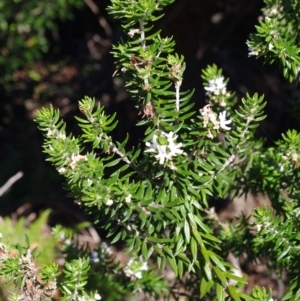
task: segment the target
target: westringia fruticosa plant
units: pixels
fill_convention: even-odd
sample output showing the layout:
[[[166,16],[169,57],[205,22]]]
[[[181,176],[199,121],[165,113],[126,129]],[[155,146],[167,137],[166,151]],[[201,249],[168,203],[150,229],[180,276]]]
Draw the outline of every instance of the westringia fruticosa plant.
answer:
[[[254,132],[260,121],[264,119],[263,110],[265,103],[261,95],[245,95],[237,109],[232,109],[237,101],[235,94],[227,90],[227,80],[216,66],[209,66],[201,72],[208,103],[197,112],[191,100],[194,91],[182,91],[183,74],[185,69],[184,58],[174,52],[174,40],[161,37],[159,32],[154,32],[152,23],[160,18],[160,11],[174,0],[113,0],[108,12],[120,20],[128,38],[114,47],[112,52],[116,60],[117,68],[115,74],[125,78],[127,90],[139,111],[140,119],[136,125],[144,128],[144,136],[135,147],[128,146],[128,137],[123,141],[113,141],[112,132],[117,125],[115,115],[110,116],[105,113],[105,108],[88,96],[78,102],[82,116],[76,118],[83,132],[80,136],[66,135],[65,126],[57,110],[44,108],[38,112],[36,120],[41,131],[45,133],[44,150],[60,174],[65,177],[70,194],[88,212],[93,213],[98,221],[105,221],[104,226],[114,243],[120,240],[126,243],[127,251],[147,261],[151,258],[162,271],[169,264],[179,280],[186,274],[186,295],[198,300],[206,296],[211,300],[270,300],[272,294],[256,288],[251,296],[244,294],[240,289],[247,279],[236,276],[233,266],[225,260],[229,252],[236,254],[248,253],[255,258],[267,255],[270,259],[270,267],[286,270],[291,277],[291,286],[284,300],[298,300],[300,292],[298,282],[299,259],[297,241],[298,217],[298,174],[299,162],[297,151],[300,139],[296,132],[289,132],[275,148],[264,151],[263,142],[254,140]],[[210,197],[221,198],[229,197],[234,191],[238,193],[250,191],[268,193],[282,217],[275,217],[272,210],[262,209],[255,212],[257,231],[250,231],[251,225],[244,219],[229,227],[219,227],[208,213]],[[283,197],[290,194],[290,203],[283,203]]]
[[[292,0],[288,1],[284,0],[264,0],[265,5],[263,9],[263,16],[256,28],[256,32],[250,36],[250,39],[247,43],[250,49],[249,55],[252,55],[258,57],[263,57],[265,61],[270,63],[277,62],[283,70],[284,76],[291,81],[299,82],[300,52],[300,2],[297,0]]]

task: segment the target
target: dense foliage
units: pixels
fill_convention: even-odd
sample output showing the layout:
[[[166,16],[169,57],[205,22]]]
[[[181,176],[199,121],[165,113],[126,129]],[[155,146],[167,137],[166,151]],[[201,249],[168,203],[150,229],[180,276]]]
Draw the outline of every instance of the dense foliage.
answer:
[[[57,20],[67,20],[73,18],[72,9],[81,7],[85,3],[80,0],[49,1],[45,2],[27,1],[14,0],[14,1],[5,0],[0,2],[0,47],[1,85],[6,84],[11,80],[13,72],[21,68],[27,68],[35,61],[42,58],[42,54],[48,51],[49,45],[48,40],[46,35],[57,28]],[[35,79],[38,74],[28,70],[29,74]]]
[[[256,27],[256,33],[252,34],[248,43],[250,50],[249,55],[259,56],[257,57],[263,56],[266,61],[271,63],[275,62],[279,64],[283,70],[284,76],[291,81],[295,80],[299,82],[300,48],[300,39],[299,35],[300,21],[299,15],[300,9],[300,3],[296,0],[289,1],[281,0],[264,0],[265,4],[263,11],[264,16]]]
[[[105,275],[114,283],[132,283],[130,289],[134,292],[141,290],[156,298],[162,296],[167,300],[172,296],[177,300],[183,295],[192,300],[272,300],[272,292],[257,286],[249,296],[241,290],[247,279],[235,273],[237,267],[227,261],[228,255],[238,256],[246,253],[250,261],[267,258],[269,268],[279,274],[285,271],[290,286],[282,300],[300,300],[298,224],[299,206],[299,154],[300,134],[291,129],[272,147],[264,147],[264,141],[255,137],[255,130],[265,117],[264,110],[266,103],[263,96],[246,94],[240,101],[227,87],[228,80],[216,65],[209,65],[202,72],[203,87],[206,92],[207,104],[197,112],[191,100],[194,92],[181,90],[185,67],[184,57],[175,53],[173,39],[161,37],[160,32],[153,30],[153,23],[161,17],[161,10],[174,0],[113,0],[107,10],[121,22],[128,38],[113,47],[112,52],[116,60],[115,76],[122,76],[126,81],[126,88],[139,111],[137,126],[142,127],[144,136],[135,147],[128,147],[128,135],[124,141],[114,141],[112,134],[117,124],[116,115],[108,115],[103,106],[89,96],[79,101],[79,108],[82,114],[76,118],[83,134],[76,136],[66,133],[66,125],[52,106],[39,111],[36,120],[45,137],[44,150],[49,160],[66,180],[66,187],[72,196],[87,213],[93,214],[95,221],[107,230],[112,244],[121,241],[126,244],[126,249],[133,257],[123,270],[106,258],[106,265],[94,273]],[[266,16],[257,28],[258,33],[253,35],[248,43],[251,48],[251,54],[262,55],[271,62],[278,58],[281,63],[286,77],[293,81],[297,78],[299,65],[297,27],[297,0],[294,4],[278,1],[267,1],[265,12]],[[52,297],[57,287],[58,266],[53,263],[44,267],[41,273],[42,284],[36,274],[36,270],[27,241],[25,246],[17,245],[19,257],[10,257],[6,244],[1,245],[2,276],[13,280],[23,291],[22,298],[41,299]],[[61,282],[63,300],[98,300],[106,294],[103,287],[85,286],[90,278],[91,249],[76,248],[75,258],[71,248],[66,248],[67,258]],[[210,208],[211,198],[232,198],[247,193],[267,195],[270,199],[272,207],[255,208],[251,220],[242,215],[233,223],[222,224]],[[177,278],[173,287],[169,287],[163,277],[158,276],[169,264]],[[184,292],[177,289],[182,283],[185,288]],[[124,291],[125,286],[118,286],[121,295]],[[149,262],[153,262],[153,269],[148,269]],[[99,248],[96,258],[102,254]],[[276,7],[278,14],[271,12]]]

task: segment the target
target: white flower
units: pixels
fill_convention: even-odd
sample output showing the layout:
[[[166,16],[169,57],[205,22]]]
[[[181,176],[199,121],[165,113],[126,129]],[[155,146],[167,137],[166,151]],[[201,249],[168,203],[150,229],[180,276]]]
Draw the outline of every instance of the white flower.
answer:
[[[292,156],[292,162],[295,163],[298,161],[298,154],[297,153],[293,153]]]
[[[57,138],[64,140],[66,139],[66,137],[65,133],[63,133],[59,132]]]
[[[71,246],[72,242],[70,239],[66,239],[64,242],[66,245]]]
[[[78,154],[74,154],[74,152],[71,156],[71,161],[70,166],[73,170],[75,168],[78,161],[83,160],[87,160],[87,156],[82,155]]]
[[[21,261],[26,264],[29,264],[30,265],[32,261],[32,258],[31,251],[29,248],[26,253],[26,255],[22,255],[21,257]]]
[[[249,58],[251,56],[257,56],[259,54],[258,51],[254,50],[250,45],[250,41],[247,41],[246,44],[247,44],[249,53],[248,54]]]
[[[271,7],[270,12],[271,15],[277,15],[279,13],[276,5],[275,5]]]
[[[258,56],[259,55],[258,51],[250,51],[248,54],[249,58],[251,56]]]
[[[58,172],[61,174],[65,173],[66,169],[67,168],[62,167],[58,169]]]
[[[133,276],[139,279],[143,278],[142,277],[142,271],[147,271],[148,269],[148,267],[147,262],[143,262],[142,260],[135,258],[131,258],[124,269],[126,276],[130,277]]]
[[[155,157],[159,162],[160,164],[164,164],[164,161],[167,160],[166,148],[166,144],[165,146],[160,146],[162,145],[157,144],[157,135],[154,135],[152,139],[152,143],[148,142],[146,142],[146,147],[147,145],[148,149],[144,151],[146,152],[153,152],[158,153]]]
[[[159,137],[155,134],[152,139],[152,142],[146,142],[146,146],[149,148],[144,152],[151,152],[158,153],[154,156],[159,162],[159,164],[164,164],[165,161],[168,161],[172,159],[172,157],[179,155],[183,153],[183,150],[179,149],[182,147],[182,143],[176,143],[176,138],[179,137],[173,133],[175,132],[164,133],[166,132],[162,132],[161,131],[160,136],[162,139],[166,138],[166,141],[161,142],[162,144],[159,143]]]
[[[214,135],[212,134],[210,129],[208,129],[208,131],[206,135],[208,138],[213,139],[214,137]]]
[[[94,299],[97,300],[101,300],[101,297],[98,293],[94,295]]]
[[[128,203],[132,202],[131,201],[131,198],[132,196],[133,195],[129,194],[125,197],[125,202]]]
[[[219,130],[218,129],[220,128],[220,124],[217,118],[217,114],[212,110],[209,104],[200,109],[201,116],[202,115],[204,120],[203,121],[203,127],[207,127],[209,122],[211,122],[213,125],[213,129]]]
[[[55,128],[54,130],[48,129],[47,128],[47,132],[46,136],[48,137],[55,136],[56,132]]]
[[[136,34],[140,32],[140,29],[131,29],[128,33],[128,34],[131,38]]]
[[[90,261],[93,263],[95,263],[99,262],[98,252],[94,251],[91,251]]]
[[[146,146],[147,146],[150,148],[146,151],[151,152],[155,152],[157,149],[157,135],[153,135],[152,142],[153,143],[147,142],[146,141]]]
[[[227,120],[226,119],[226,111],[221,112],[223,113],[219,113],[219,115],[220,127],[225,130],[231,130],[231,128],[226,125],[230,124],[232,122],[231,119]]]
[[[111,248],[112,247],[109,247],[104,241],[103,244],[102,242],[100,246],[101,248],[106,254],[111,255],[113,254],[113,252]]]
[[[154,135],[152,139],[152,143],[148,142],[146,142],[146,147],[147,145],[148,149],[144,151],[146,152],[150,152],[159,153],[154,157],[161,163],[159,164],[163,164],[165,160],[166,159],[167,159],[166,149],[166,145],[164,146],[160,146],[162,145],[157,144],[157,135]]]
[[[231,123],[231,119],[227,120],[226,119],[226,110],[221,113],[219,113],[219,119],[216,113],[212,110],[209,104],[199,110],[201,111],[200,112],[203,117],[203,126],[204,128],[208,128],[206,136],[213,140],[214,136],[210,129],[212,129],[216,130],[218,132],[220,128],[224,129],[225,130],[230,130],[231,128],[227,126],[227,125]]]
[[[112,199],[108,199],[110,200],[107,200],[106,205],[108,206],[112,206],[114,202]]]
[[[74,204],[75,203],[79,205],[82,205],[82,202],[79,200],[74,200]]]
[[[206,88],[205,86],[205,90],[215,95],[221,95],[226,94],[226,84],[225,80],[223,76],[220,76],[213,79],[209,80],[208,84],[209,84]]]
[[[183,152],[184,151],[179,148],[182,147],[182,143],[178,143],[176,144],[175,142],[178,136],[179,135],[175,135],[174,132],[170,132],[167,134],[163,132],[162,135],[166,137],[168,142],[169,156],[174,157],[172,156],[181,155]]]
[[[170,157],[167,153],[167,146],[165,145],[158,145],[157,148],[158,153],[155,157],[159,162],[160,164],[164,164],[164,162],[170,159]]]
[[[65,140],[66,138],[66,137],[65,133],[60,132],[56,129],[47,129],[47,133],[46,136],[49,137],[53,137],[57,139],[60,139]]]
[[[0,233],[0,238],[4,237],[3,236],[1,232]]]
[[[168,167],[172,170],[177,170],[177,167],[173,164],[172,160],[168,165]]]

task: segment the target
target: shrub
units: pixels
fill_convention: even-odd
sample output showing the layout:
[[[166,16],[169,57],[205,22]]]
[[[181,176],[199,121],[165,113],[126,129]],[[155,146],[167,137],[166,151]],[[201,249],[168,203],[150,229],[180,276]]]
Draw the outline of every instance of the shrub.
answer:
[[[127,89],[141,114],[137,126],[144,128],[144,136],[137,146],[129,147],[127,141],[114,141],[111,135],[117,124],[116,116],[106,114],[103,106],[88,96],[78,102],[82,115],[76,118],[82,131],[80,136],[66,135],[66,124],[60,119],[59,112],[51,107],[38,112],[36,120],[40,129],[45,135],[44,150],[49,160],[66,180],[66,186],[71,196],[107,230],[112,244],[118,241],[125,243],[127,252],[136,256],[123,271],[132,282],[132,291],[143,290],[156,298],[163,294],[167,300],[172,294],[178,301],[182,293],[190,300],[272,300],[272,292],[257,286],[249,296],[240,289],[248,280],[235,274],[235,267],[226,260],[229,253],[237,256],[244,253],[253,261],[267,257],[269,268],[279,273],[286,271],[289,287],[282,300],[299,300],[300,293],[299,270],[298,218],[299,214],[299,151],[300,135],[294,130],[290,130],[272,147],[266,147],[263,140],[255,138],[255,129],[265,117],[263,110],[266,104],[263,96],[246,94],[239,102],[234,93],[227,89],[228,80],[216,65],[207,66],[202,72],[203,85],[207,96],[207,104],[197,112],[191,100],[194,91],[182,91],[182,81],[185,68],[184,57],[175,53],[173,39],[160,37],[160,32],[153,31],[152,23],[161,17],[160,11],[174,0],[113,0],[108,10],[115,18],[120,20],[128,38],[112,48],[117,66],[116,74],[125,78]],[[290,34],[297,29],[297,21],[283,13],[276,16],[280,22],[267,19],[258,26],[258,32],[249,43],[253,54],[260,53],[272,62],[277,56],[283,65],[284,74],[291,80],[296,80],[298,61],[297,39],[276,38],[273,47],[265,44],[273,34],[274,27],[281,35],[288,27]],[[270,198],[272,207],[256,208],[252,214],[254,222],[241,215],[234,223],[222,224],[209,210],[211,197],[226,198],[249,193],[262,193]],[[86,258],[81,257],[67,262],[65,266],[65,277],[61,284],[64,299],[99,299],[98,294],[90,288],[85,291],[83,286],[87,283],[89,266]],[[152,262],[162,271],[169,265],[177,277],[175,285],[165,292],[166,286],[155,273],[147,272],[146,262]],[[54,265],[48,267],[45,279],[50,283],[54,283],[57,271]],[[6,277],[18,272],[13,269],[16,259],[4,262]],[[110,276],[116,272],[107,266],[100,273]],[[287,5],[284,1],[276,1],[279,11],[283,12]],[[20,285],[29,278],[23,273],[21,278],[15,278],[16,283]],[[186,291],[181,293],[176,289],[181,281]],[[297,16],[296,1],[290,13]],[[29,253],[19,252],[24,257]],[[104,288],[98,287],[100,294]]]

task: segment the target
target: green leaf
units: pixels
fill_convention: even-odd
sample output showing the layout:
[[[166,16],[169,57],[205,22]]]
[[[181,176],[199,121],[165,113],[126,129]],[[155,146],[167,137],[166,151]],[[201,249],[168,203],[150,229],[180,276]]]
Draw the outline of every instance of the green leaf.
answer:
[[[280,255],[277,259],[277,261],[279,261],[289,253],[291,249],[291,248],[290,244]]]
[[[164,255],[162,251],[162,248],[159,246],[155,245],[153,246],[155,251],[162,257],[164,257]]]
[[[136,198],[138,199],[142,199],[144,195],[144,184],[142,181],[139,186],[139,188],[135,195]]]
[[[190,264],[191,263],[188,257],[183,253],[179,253],[178,256],[179,258],[187,264]]]
[[[213,280],[208,281],[204,278],[206,277],[202,277],[200,287],[200,298],[203,298],[211,288],[213,286],[214,282]]]
[[[224,301],[225,299],[225,291],[223,287],[222,285],[221,287],[221,285],[217,283],[216,286],[216,290],[217,300],[220,301]]]
[[[198,256],[198,245],[196,240],[192,237],[191,240],[191,249],[192,255],[194,260],[196,260]]]
[[[161,265],[161,269],[164,270],[167,262],[167,257],[165,256],[163,257],[162,258]]]
[[[111,167],[116,165],[123,159],[119,158],[117,159],[116,159],[110,162],[105,164],[105,167]]]
[[[191,238],[190,233],[190,228],[189,224],[187,220],[185,220],[184,223],[184,229],[185,239],[188,244],[190,241],[190,236]]]
[[[204,269],[204,271],[208,281],[211,281],[212,279],[212,275],[210,267],[210,262],[205,262]]]
[[[222,271],[218,268],[214,266],[213,265],[213,269],[215,273],[218,278],[222,283],[222,284],[227,286],[228,283],[225,276],[224,277],[223,271]]]
[[[236,281],[237,283],[246,284],[247,282],[247,281],[246,277],[241,277],[237,276],[232,273],[227,271],[228,272],[223,272],[223,274],[226,278]]]
[[[27,234],[25,234],[25,236],[26,246],[24,247],[29,248],[30,246],[30,240]]]
[[[152,245],[148,250],[148,251],[145,258],[146,261],[149,259],[152,254],[154,250],[154,248]]]
[[[170,264],[170,265],[174,272],[177,277],[178,275],[178,268],[175,258],[172,256],[167,256],[167,259]]]
[[[207,239],[208,240],[214,241],[215,242],[219,244],[220,244],[220,240],[216,237],[214,235],[202,233],[201,234],[202,237]]]
[[[130,240],[132,241],[131,242],[126,249],[127,254],[128,253],[132,252],[134,248],[135,242],[136,239],[134,238]]]
[[[194,218],[197,224],[201,227],[205,234],[206,233],[211,233],[211,229],[206,225],[203,222],[198,216],[194,215]],[[218,240],[219,243],[219,240],[217,238],[215,239]],[[202,233],[201,234],[202,236]]]
[[[201,250],[201,254],[203,255],[205,262],[210,264],[209,255],[207,250],[204,245],[202,246],[200,246]]]
[[[204,245],[203,241],[196,228],[192,227],[192,231],[193,237],[197,240],[198,244],[202,247],[204,247]]]
[[[291,299],[293,295],[293,290],[289,289],[284,295],[282,299],[282,301],[287,301],[291,300]]]
[[[217,265],[219,269],[225,272],[226,270],[225,266],[223,264],[216,254],[215,255],[212,251],[208,251],[208,254],[211,260]]]
[[[176,245],[176,248],[174,256],[175,256],[179,253],[181,252],[182,247],[184,243],[184,239],[183,239],[182,235],[179,235],[179,238]]]
[[[157,256],[157,263],[158,269],[161,269],[162,259],[158,254]]]
[[[148,251],[147,247],[147,243],[145,239],[142,244],[142,254],[144,259],[147,260],[146,258],[147,256]]]
[[[175,94],[175,92],[166,90],[173,84],[171,83],[169,84],[162,89],[163,88],[159,89],[156,89],[154,88],[151,90],[154,94],[164,96],[174,96]],[[164,101],[163,99],[162,102]]]
[[[241,301],[241,300],[239,296],[239,295],[234,287],[230,286],[228,286],[228,291],[229,295],[233,298],[234,301]]]
[[[178,275],[179,279],[182,279],[184,271],[183,266],[183,262],[182,260],[178,260]]]
[[[137,252],[139,252],[141,247],[141,241],[140,236],[136,236],[134,240],[135,242],[133,250]]]
[[[191,212],[187,214],[189,215],[188,216],[190,221],[192,225],[191,226],[196,228],[196,221],[193,214]]]
[[[162,249],[171,257],[173,257],[173,253],[171,249],[169,247],[165,246],[163,246]]]

